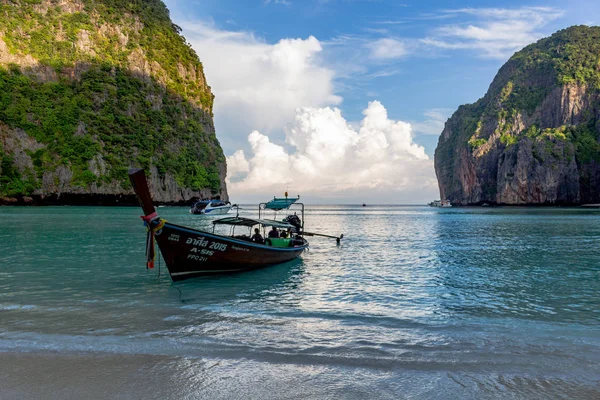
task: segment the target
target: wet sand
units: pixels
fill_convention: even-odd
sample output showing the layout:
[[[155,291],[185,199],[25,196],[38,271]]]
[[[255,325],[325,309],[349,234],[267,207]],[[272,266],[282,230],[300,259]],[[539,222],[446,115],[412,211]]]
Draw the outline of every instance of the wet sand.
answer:
[[[102,355],[79,355],[16,353],[0,353],[0,398],[5,400],[22,399],[131,399],[176,398],[170,389],[160,384],[165,374],[157,373],[156,366],[171,361],[167,358],[158,356]]]
[[[600,399],[600,382],[574,382],[555,377],[515,376],[455,371],[425,370],[420,371],[384,368],[380,370],[358,368],[336,369],[321,366],[261,363],[248,360],[224,360],[142,355],[35,353],[0,353],[0,398],[4,400],[53,399],[97,399],[335,399],[436,399],[443,392],[446,399],[498,399],[502,398],[521,399]]]

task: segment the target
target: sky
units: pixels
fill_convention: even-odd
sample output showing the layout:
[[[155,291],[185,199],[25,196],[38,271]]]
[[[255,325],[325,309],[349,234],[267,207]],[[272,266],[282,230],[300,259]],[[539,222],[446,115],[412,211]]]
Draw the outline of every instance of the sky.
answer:
[[[423,204],[439,197],[433,162],[435,147],[445,122],[461,104],[471,103],[483,96],[498,70],[514,52],[558,30],[574,25],[600,25],[600,0],[547,1],[307,0],[166,0],[173,21],[183,29],[183,34],[198,54],[215,97],[214,113],[217,136],[227,157],[228,171],[227,185],[231,199],[239,203],[262,201],[285,191],[301,195],[307,203]]]

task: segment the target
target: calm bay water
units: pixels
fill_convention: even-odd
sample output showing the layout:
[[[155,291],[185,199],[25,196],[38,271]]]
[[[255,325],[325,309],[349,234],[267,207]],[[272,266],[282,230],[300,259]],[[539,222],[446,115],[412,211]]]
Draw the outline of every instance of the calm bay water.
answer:
[[[306,214],[307,231],[346,235],[339,247],[334,240],[312,238],[310,251],[297,261],[267,269],[234,275],[200,278],[173,285],[162,262],[162,272],[144,269],[144,232],[137,208],[61,207],[39,208],[0,208],[0,398],[261,398],[355,398],[376,399],[419,398],[600,398],[600,210],[533,208],[432,209],[425,207],[375,206],[309,206]],[[210,226],[210,221],[188,214],[186,208],[165,207],[158,210],[168,221],[199,228]],[[244,208],[243,215],[255,216],[254,207]]]

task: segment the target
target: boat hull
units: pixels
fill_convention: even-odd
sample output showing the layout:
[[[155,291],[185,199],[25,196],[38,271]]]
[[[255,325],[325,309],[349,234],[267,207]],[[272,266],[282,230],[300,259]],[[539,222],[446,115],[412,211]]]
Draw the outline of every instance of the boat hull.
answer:
[[[166,223],[160,232],[156,233],[156,239],[172,279],[176,281],[206,275],[239,272],[271,266],[290,261],[301,255],[309,245],[304,239],[296,241],[294,247],[278,248],[233,238],[190,229],[172,224]]]

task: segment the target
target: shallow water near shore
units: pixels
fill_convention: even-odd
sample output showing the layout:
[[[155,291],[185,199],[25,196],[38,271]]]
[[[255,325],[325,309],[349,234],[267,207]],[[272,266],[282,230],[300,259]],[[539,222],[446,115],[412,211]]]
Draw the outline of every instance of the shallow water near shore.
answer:
[[[331,239],[311,238],[310,250],[296,261],[258,271],[172,283],[164,266],[147,271],[144,266],[145,231],[139,219],[139,208],[65,207],[25,208],[0,207],[0,398],[44,398],[52,394],[67,398],[139,398],[216,399],[347,398],[392,399],[403,398],[600,398],[600,210],[555,208],[482,208],[438,209],[404,206],[307,206],[306,230],[346,236],[339,247]],[[159,212],[167,221],[197,228],[209,228],[212,220],[192,215],[183,207],[160,207]],[[257,217],[256,207],[248,206],[240,214]]]

